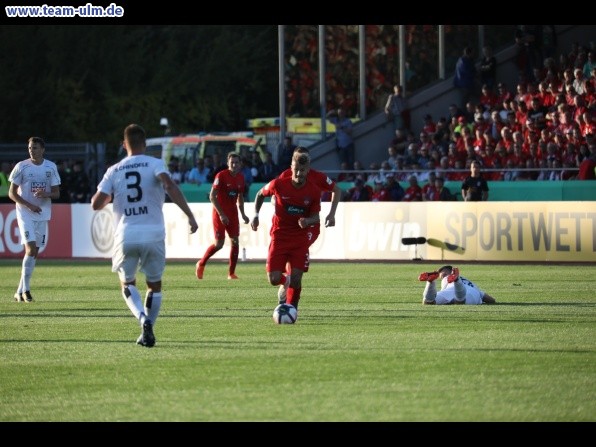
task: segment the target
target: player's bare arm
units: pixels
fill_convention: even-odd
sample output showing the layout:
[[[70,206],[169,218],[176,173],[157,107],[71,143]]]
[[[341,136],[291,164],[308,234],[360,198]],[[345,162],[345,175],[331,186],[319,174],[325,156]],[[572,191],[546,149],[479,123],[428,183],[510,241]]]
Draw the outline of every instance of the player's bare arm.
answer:
[[[264,197],[261,189],[257,193],[255,199],[255,214],[251,222],[251,227],[253,231],[257,231],[259,224],[259,212],[264,201]]]
[[[341,197],[342,192],[340,187],[336,183],[332,192],[331,205],[329,214],[325,217],[325,227],[331,227],[335,226],[335,215],[337,207]]]
[[[37,213],[41,213],[42,209],[38,206],[31,203],[22,197],[18,192],[18,187],[15,183],[11,183],[9,190],[9,198],[15,202],[22,205],[26,207],[33,212]]]
[[[217,197],[217,193],[218,194],[216,189],[212,188],[209,195],[209,198],[214,208],[218,214],[221,221],[224,225],[228,225],[229,223],[229,219],[225,213],[222,210],[221,206]]]
[[[244,199],[242,195],[240,193],[238,196],[238,208],[242,217],[244,223],[247,224],[249,223],[249,219],[244,210]]]
[[[104,193],[98,190],[94,195],[91,200],[92,209],[96,211],[102,209],[110,203],[112,199],[112,196]]]
[[[315,214],[310,215],[312,216],[300,218],[298,221],[299,226],[302,228],[306,228],[319,223],[320,221],[320,217],[319,212]]]
[[[198,228],[198,225],[192,212],[184,196],[178,186],[174,183],[169,175],[165,173],[161,173],[159,177],[163,184],[166,192],[171,199],[185,214],[188,218],[190,229],[191,234],[196,232]]]
[[[38,198],[43,198],[58,199],[60,196],[60,190],[58,185],[50,187],[52,188],[50,192],[39,190],[35,191],[34,196]]]

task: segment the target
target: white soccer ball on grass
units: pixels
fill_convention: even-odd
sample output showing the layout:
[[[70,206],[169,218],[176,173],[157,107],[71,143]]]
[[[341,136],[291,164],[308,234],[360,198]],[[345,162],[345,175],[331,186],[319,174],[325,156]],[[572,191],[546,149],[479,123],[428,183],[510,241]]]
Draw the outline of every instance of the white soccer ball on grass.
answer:
[[[293,305],[287,304],[279,304],[274,310],[272,315],[273,321],[277,324],[292,324],[296,322],[297,318],[297,309]]]

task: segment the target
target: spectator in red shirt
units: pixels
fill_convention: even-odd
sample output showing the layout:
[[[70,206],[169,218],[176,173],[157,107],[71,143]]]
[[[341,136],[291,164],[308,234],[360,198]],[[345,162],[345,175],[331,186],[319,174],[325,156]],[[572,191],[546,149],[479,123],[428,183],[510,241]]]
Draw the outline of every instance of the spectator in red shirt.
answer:
[[[405,191],[405,194],[402,201],[408,202],[417,201],[422,201],[422,188],[418,185],[418,181],[416,175],[411,175],[408,180],[410,185]]]
[[[588,146],[589,156],[585,157],[581,162],[579,166],[579,172],[577,178],[579,180],[596,180],[596,145],[592,144]]]

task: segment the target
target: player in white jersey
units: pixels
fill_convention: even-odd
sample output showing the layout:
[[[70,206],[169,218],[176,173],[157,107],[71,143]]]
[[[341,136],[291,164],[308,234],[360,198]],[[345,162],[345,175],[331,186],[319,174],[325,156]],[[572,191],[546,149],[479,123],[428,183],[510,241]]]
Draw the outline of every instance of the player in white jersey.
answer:
[[[146,133],[140,125],[131,124],[124,130],[124,147],[127,152],[127,157],[109,168],[103,177],[91,201],[94,210],[100,210],[110,203],[113,195],[114,250],[112,260],[112,271],[117,273],[121,282],[122,294],[128,307],[142,327],[142,332],[136,343],[148,347],[154,346],[155,342],[153,327],[159,314],[162,300],[162,277],[165,267],[165,229],[163,207],[166,192],[171,199],[188,217],[190,233],[197,232],[198,225],[183,194],[171,178],[162,160],[145,154],[146,146]],[[136,276],[138,270],[145,274],[147,289],[143,305],[140,293],[136,286]]]
[[[491,296],[482,290],[471,281],[459,275],[459,269],[446,265],[434,272],[424,272],[419,275],[419,281],[426,281],[426,285],[423,294],[423,304],[434,304],[438,305],[461,304],[471,305],[484,304],[493,304],[497,301]],[[441,290],[437,292],[436,287],[434,282],[437,278],[441,278]]]
[[[47,244],[48,238],[48,223],[51,218],[51,199],[58,199],[60,195],[59,185],[61,181],[56,164],[48,160],[44,159],[45,143],[41,137],[31,137],[28,141],[28,149],[30,158],[16,164],[9,177],[10,184],[8,197],[16,203],[17,220],[22,242],[25,246],[25,252],[22,263],[21,278],[14,299],[18,301],[32,302],[33,298],[30,291],[30,282],[35,266],[39,250]]]

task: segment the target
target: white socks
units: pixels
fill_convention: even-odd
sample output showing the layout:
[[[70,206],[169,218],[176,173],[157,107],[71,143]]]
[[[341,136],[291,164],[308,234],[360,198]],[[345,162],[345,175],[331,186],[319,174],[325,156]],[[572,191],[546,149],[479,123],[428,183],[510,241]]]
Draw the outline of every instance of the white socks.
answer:
[[[427,281],[426,284],[423,294],[423,300],[426,302],[434,302],[436,298],[437,293],[435,283],[434,281],[430,282]]]
[[[144,309],[138,289],[133,285],[127,285],[122,290],[122,294],[128,307],[137,320],[139,320],[141,325],[144,323],[145,315]]]
[[[162,299],[162,292],[152,292],[148,291],[146,294],[144,311],[147,316],[151,321],[154,326],[155,324],[160,310]]]
[[[18,288],[17,293],[23,293],[26,291],[30,291],[30,281],[35,267],[36,259],[34,256],[25,255],[22,262],[22,269],[20,282]]]

